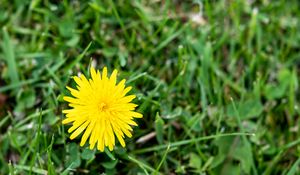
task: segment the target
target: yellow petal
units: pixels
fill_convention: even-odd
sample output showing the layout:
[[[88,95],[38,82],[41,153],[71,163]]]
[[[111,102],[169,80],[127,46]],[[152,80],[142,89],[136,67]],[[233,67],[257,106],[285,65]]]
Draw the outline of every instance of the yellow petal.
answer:
[[[67,86],[66,88],[70,91],[73,96],[78,98],[80,96],[80,92],[72,88]]]
[[[107,79],[107,67],[104,67],[102,73],[102,79],[105,80]]]
[[[144,116],[142,114],[137,112],[131,111],[127,113],[129,114],[129,115],[136,118],[141,118]]]
[[[119,99],[118,103],[128,103],[130,102],[135,98],[137,97],[134,95],[128,95],[130,96],[126,96]]]
[[[73,78],[76,83],[79,87],[82,87],[83,83],[82,85],[82,80],[78,77],[77,76],[73,76]]]
[[[102,153],[104,150],[105,143],[104,139],[105,129],[106,127],[104,123],[104,120],[103,119],[99,121],[99,123],[100,129],[98,133],[99,133],[98,138],[98,147],[97,145],[98,151],[99,149]]]
[[[72,140],[75,138],[84,131],[90,122],[91,121],[86,121],[86,122],[76,129],[75,132],[72,133],[70,137],[71,141]]]
[[[120,95],[124,88],[125,88],[125,84],[126,80],[124,79],[120,81],[115,88],[115,90],[114,90],[116,93],[116,95]]]
[[[111,125],[109,120],[106,120],[107,131],[109,139],[109,145],[108,145],[111,151],[112,151],[113,147],[115,144],[115,139]]]
[[[113,111],[130,111],[136,109],[134,108],[138,106],[137,105],[132,103],[129,103],[125,104],[113,104],[109,109]]]
[[[66,109],[68,110],[63,110],[62,113],[66,114],[72,112],[74,110],[72,109]]]
[[[98,141],[97,145],[97,149],[102,152],[104,151],[104,145],[103,141]]]
[[[96,138],[97,130],[98,126],[96,125],[95,124],[93,131],[92,129],[92,133],[90,137],[89,144],[90,144],[89,148],[92,149],[94,148],[96,142]]]
[[[132,133],[130,132],[126,129],[122,129],[122,130],[125,134],[127,136],[130,138],[132,137]]]
[[[90,72],[92,79],[96,79],[97,75],[96,76],[96,71],[94,67],[90,67]]]
[[[117,75],[118,71],[115,69],[111,75],[110,77],[110,81],[112,84],[113,85],[117,84],[116,83]]]
[[[127,123],[134,126],[138,126],[136,122],[132,120],[129,120],[125,122],[127,122]]]
[[[123,90],[121,95],[122,97],[126,95],[132,88],[130,85],[129,87],[127,87]]]
[[[82,137],[80,144],[80,146],[83,146],[86,142],[91,133],[94,128],[95,124],[95,123],[94,119],[93,122],[92,120],[89,126],[88,126]]]
[[[122,147],[126,147],[124,146],[126,145],[124,139],[120,136],[122,135],[116,134],[117,137]]]
[[[75,121],[76,122],[74,122],[72,127],[68,129],[68,132],[71,133],[72,132],[86,121],[86,118],[85,117],[81,117],[79,120],[78,116]]]
[[[62,121],[63,124],[71,123],[72,122],[76,120],[77,119],[73,117],[71,118],[67,118]]]
[[[63,99],[64,100],[68,102],[75,103],[79,102],[78,101],[77,99],[72,97],[66,96],[64,96]]]

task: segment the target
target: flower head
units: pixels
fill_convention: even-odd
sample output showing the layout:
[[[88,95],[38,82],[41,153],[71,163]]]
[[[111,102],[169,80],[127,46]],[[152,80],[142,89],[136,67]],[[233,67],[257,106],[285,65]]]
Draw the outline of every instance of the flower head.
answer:
[[[90,73],[92,78],[88,80],[84,75],[77,77],[73,77],[77,85],[77,90],[69,87],[66,88],[71,92],[73,97],[65,96],[64,100],[68,102],[71,109],[63,110],[67,117],[62,122],[63,124],[72,123],[72,127],[68,128],[68,132],[71,133],[70,139],[74,139],[83,132],[80,144],[80,146],[84,146],[89,137],[89,146],[91,150],[96,146],[98,150],[104,152],[104,147],[108,147],[111,152],[115,144],[115,135],[123,147],[125,147],[124,134],[129,137],[132,137],[131,131],[132,131],[131,125],[138,126],[133,120],[133,118],[141,118],[142,114],[134,111],[137,105],[130,102],[137,96],[133,95],[125,95],[133,88],[129,87],[125,87],[125,81],[124,79],[117,84],[117,70],[113,71],[110,77],[107,76],[107,69],[105,66],[101,75],[99,71],[91,67]]]

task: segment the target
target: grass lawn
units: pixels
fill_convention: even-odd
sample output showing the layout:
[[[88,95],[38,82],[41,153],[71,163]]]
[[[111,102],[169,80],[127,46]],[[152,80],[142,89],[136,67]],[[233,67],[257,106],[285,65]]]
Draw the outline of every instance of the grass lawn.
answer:
[[[300,2],[296,0],[259,0],[212,0],[185,0],[137,0],[133,1],[93,0],[88,1],[46,0],[0,0],[0,174],[134,174],[191,174],[224,175],[273,175],[278,174],[297,175],[300,171],[300,93],[299,89],[300,61]],[[143,114],[143,118],[133,119],[139,126],[133,126],[132,138],[125,137],[126,148],[124,149],[117,140],[113,152],[106,148],[104,152],[79,145],[81,136],[71,141],[68,131],[72,124],[63,125],[61,121],[67,117],[61,111],[69,108],[63,96],[71,96],[66,85],[76,89],[76,84],[72,77],[82,74],[90,78],[90,66],[100,70],[107,66],[109,76],[115,68],[118,72],[118,82],[125,78],[127,86],[134,87],[129,93],[138,96],[132,101],[139,106],[135,110]]]

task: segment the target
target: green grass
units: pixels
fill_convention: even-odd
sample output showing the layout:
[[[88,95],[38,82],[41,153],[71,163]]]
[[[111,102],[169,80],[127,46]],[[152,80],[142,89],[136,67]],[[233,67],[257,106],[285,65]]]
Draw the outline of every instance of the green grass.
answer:
[[[252,174],[263,175],[282,174],[295,175],[300,173],[300,108],[299,104],[300,46],[300,4],[297,0],[285,1],[250,1],[246,0],[230,1],[175,1],[171,0],[159,1],[122,1],[104,0],[78,1],[0,0],[0,174],[98,174],[103,172],[107,174],[205,174],[213,175]],[[74,86],[71,77],[80,73],[87,75],[90,64],[101,70],[106,65],[111,73],[114,68],[119,69],[119,80],[127,78],[127,84],[134,87],[132,92],[138,97],[135,101],[139,106],[138,111],[143,113],[144,117],[135,121],[140,125],[134,128],[133,138],[126,138],[127,148],[122,148],[118,143],[112,153],[107,150],[103,153],[79,146],[79,139],[71,141],[67,132],[68,126],[62,126],[61,121],[64,117],[61,111],[68,107],[61,97],[68,93],[65,85]]]

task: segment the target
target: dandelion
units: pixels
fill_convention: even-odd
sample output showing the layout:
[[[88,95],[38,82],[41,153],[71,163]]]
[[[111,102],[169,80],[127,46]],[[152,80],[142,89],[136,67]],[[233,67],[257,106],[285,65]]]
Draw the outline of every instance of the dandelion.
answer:
[[[137,96],[133,95],[126,95],[133,87],[125,87],[125,78],[117,84],[117,70],[113,71],[110,77],[107,76],[107,68],[104,66],[102,74],[91,67],[90,73],[92,78],[88,80],[84,75],[77,77],[73,77],[77,85],[77,90],[69,87],[66,88],[71,92],[73,97],[65,96],[64,100],[68,102],[71,109],[63,110],[67,117],[62,122],[63,124],[72,123],[72,127],[68,129],[69,134],[71,132],[70,139],[74,139],[83,132],[80,144],[80,146],[84,146],[89,137],[89,148],[92,149],[96,146],[102,153],[104,151],[104,147],[108,147],[111,152],[115,144],[115,135],[122,147],[125,147],[124,134],[128,137],[132,137],[132,125],[137,126],[136,122],[133,121],[134,118],[141,118],[142,114],[134,111],[137,105],[130,102]]]

